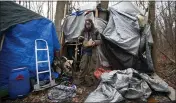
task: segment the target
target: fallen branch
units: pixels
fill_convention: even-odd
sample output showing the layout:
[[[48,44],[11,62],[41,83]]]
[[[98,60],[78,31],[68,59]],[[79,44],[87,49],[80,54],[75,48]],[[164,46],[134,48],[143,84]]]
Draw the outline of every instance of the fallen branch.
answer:
[[[175,60],[174,60],[165,54],[165,53],[158,49],[160,52],[162,54],[170,60],[171,62],[175,64],[176,63]]]

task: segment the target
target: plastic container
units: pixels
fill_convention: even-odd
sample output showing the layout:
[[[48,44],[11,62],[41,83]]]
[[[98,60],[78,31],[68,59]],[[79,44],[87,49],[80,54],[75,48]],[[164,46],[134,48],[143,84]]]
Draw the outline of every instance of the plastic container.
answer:
[[[20,68],[14,69],[12,70],[9,78],[9,87],[8,85],[9,89],[8,91],[9,93],[9,97],[12,99],[21,98],[27,95],[30,91],[30,82],[29,73],[28,69],[24,67],[25,68]]]

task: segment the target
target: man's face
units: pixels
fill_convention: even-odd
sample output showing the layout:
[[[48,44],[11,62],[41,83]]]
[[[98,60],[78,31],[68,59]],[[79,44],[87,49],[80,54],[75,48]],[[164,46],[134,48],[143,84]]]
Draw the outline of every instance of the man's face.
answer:
[[[91,29],[91,23],[88,21],[86,21],[86,25],[85,25],[87,29]]]

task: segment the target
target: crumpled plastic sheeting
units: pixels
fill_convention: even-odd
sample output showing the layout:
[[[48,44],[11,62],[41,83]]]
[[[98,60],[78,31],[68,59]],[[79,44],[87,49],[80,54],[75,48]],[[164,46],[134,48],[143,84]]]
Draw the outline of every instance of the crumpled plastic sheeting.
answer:
[[[100,46],[97,46],[97,49],[98,53],[97,51],[98,58],[100,62],[100,65],[105,67],[109,67],[110,65],[107,59],[103,53],[101,48],[101,44]],[[103,34],[104,29],[106,28],[107,22],[100,18],[96,18],[95,16],[95,26],[101,34],[102,32]]]
[[[97,47],[97,51],[98,59],[100,63],[101,66],[106,67],[110,67],[110,65],[107,59],[102,51],[101,46],[102,45],[98,46]]]
[[[115,70],[108,73],[103,73],[101,76],[101,81],[99,85],[96,90],[89,94],[89,95],[85,101],[86,102],[118,102],[122,101],[126,99],[135,99],[139,98],[143,100],[147,99],[151,94],[152,92],[151,88],[152,89],[159,92],[169,92],[167,83],[163,81],[158,81],[151,78],[146,74],[144,73],[139,73],[135,70],[131,68],[129,68],[125,70]]]
[[[110,7],[109,6],[110,15],[109,20],[107,26],[104,31],[103,33],[106,39],[110,40],[116,44],[123,49],[134,55],[137,55],[139,47],[140,41],[140,29],[137,17],[136,16],[137,14],[141,14],[141,12],[130,2],[121,2],[117,4]]]
[[[72,100],[72,96],[73,98],[76,94],[76,88],[72,87],[70,87],[63,85],[59,85],[55,87],[54,86],[51,90],[50,89],[48,93],[48,97],[51,101],[52,100],[56,102],[69,101],[70,101],[71,98]]]
[[[151,49],[153,42],[152,33],[151,35],[150,26],[151,25],[147,24],[146,27],[145,27],[143,32],[142,33],[139,50],[141,54],[138,55],[141,55],[142,58],[141,59],[145,60],[145,64],[147,64],[147,66],[143,65],[145,66],[139,68],[143,68],[144,73],[153,72],[154,70],[153,61],[151,55]]]
[[[103,32],[107,25],[107,22],[104,20],[100,18],[95,17],[94,22],[95,27],[97,28],[100,33],[104,33]]]

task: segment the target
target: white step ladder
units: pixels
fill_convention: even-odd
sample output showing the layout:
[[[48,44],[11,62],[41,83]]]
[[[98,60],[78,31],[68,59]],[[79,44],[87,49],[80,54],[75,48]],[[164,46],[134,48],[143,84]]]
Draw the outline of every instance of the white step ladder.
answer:
[[[34,85],[34,91],[37,91],[42,90],[46,88],[52,87],[52,86],[56,85],[54,78],[52,81],[51,70],[50,60],[49,53],[48,44],[46,40],[42,39],[36,39],[35,42],[35,50],[36,64],[36,70],[37,84]],[[40,84],[39,75],[44,73],[49,73],[49,81],[51,81],[47,84],[42,86]],[[46,51],[47,53],[47,60],[39,61],[38,60],[38,54],[37,56],[38,51]],[[38,64],[40,63],[48,63],[48,70],[42,71],[39,72]],[[43,49],[38,49],[37,43],[40,42],[38,41],[46,43],[45,44],[45,48]]]

